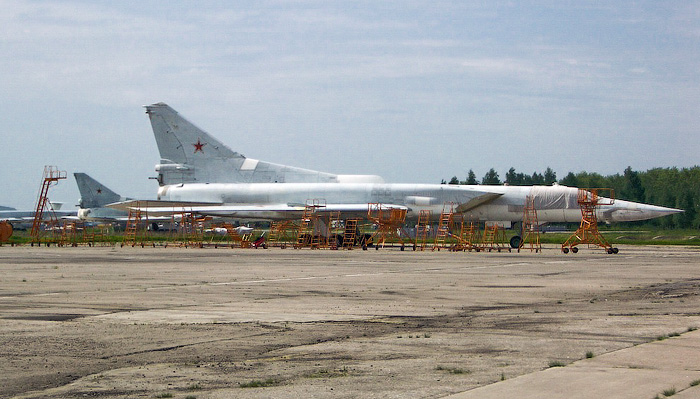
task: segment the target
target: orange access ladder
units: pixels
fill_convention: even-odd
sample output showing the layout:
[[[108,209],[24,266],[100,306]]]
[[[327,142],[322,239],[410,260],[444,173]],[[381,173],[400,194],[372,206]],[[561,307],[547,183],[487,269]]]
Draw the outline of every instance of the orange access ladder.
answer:
[[[317,199],[307,200],[298,231],[296,244],[293,247],[296,248],[310,247],[312,249],[317,249],[320,245],[320,234],[316,234],[314,227],[318,218],[316,210],[321,207],[325,207],[325,203],[321,200]]]
[[[563,243],[561,248],[563,253],[568,253],[570,250],[573,254],[578,252],[578,245],[587,244],[589,247],[596,246],[603,248],[609,254],[616,254],[619,252],[618,248],[612,246],[599,232],[596,212],[596,208],[601,205],[610,205],[614,204],[614,193],[613,189],[594,188],[592,189],[579,189],[577,195],[577,201],[581,209],[582,217],[580,225],[576,232]],[[600,193],[605,193],[607,197],[601,196]]]
[[[179,245],[198,247],[203,247],[203,225],[204,219],[197,218],[195,215],[190,212],[182,212],[181,217],[181,221],[179,231],[181,240]],[[231,235],[231,231],[227,229],[227,234]],[[237,235],[234,229],[233,234]]]
[[[464,214],[458,213],[453,216],[453,222],[459,226],[459,234],[452,236],[458,241],[452,248],[453,251],[471,251],[474,249],[478,250],[479,232],[478,223],[476,224],[471,220],[468,221],[464,220]]]
[[[30,234],[32,247],[36,243],[40,245],[42,238],[41,224],[45,224],[46,230],[51,230],[54,238],[50,241],[57,241],[58,234],[56,230],[59,226],[58,220],[48,198],[48,192],[50,187],[57,184],[59,180],[66,179],[67,175],[66,171],[60,171],[54,166],[45,166],[42,179],[42,183],[35,207],[34,217]],[[48,216],[48,220],[44,222],[44,216],[45,212]],[[49,245],[49,240],[46,244]]]
[[[67,245],[74,247],[76,247],[81,244],[88,244],[92,247],[91,241],[88,241],[89,237],[86,231],[85,223],[81,221],[65,221],[63,225],[61,237],[61,243]]]
[[[340,223],[340,214],[339,210],[334,212],[328,212],[326,219],[327,229],[328,235],[322,241],[322,247],[327,248],[334,249],[332,250],[338,249],[338,235],[336,235],[337,230]]]
[[[452,205],[450,205],[449,209],[445,206],[440,216],[433,248],[433,251],[437,249],[438,251],[442,248],[446,247],[447,240],[451,234],[450,235],[450,230],[452,225],[453,219],[454,214]]]
[[[298,229],[291,220],[287,220],[283,221],[277,221],[271,222],[270,227],[268,238],[267,240],[270,246],[276,246],[284,249],[293,236],[292,232],[296,232]]]
[[[354,247],[356,239],[359,219],[347,219],[345,222],[345,226],[344,230],[342,247],[345,249],[352,250]]]
[[[121,246],[130,245],[133,247],[137,245],[137,241],[140,241],[141,246],[144,247],[147,236],[146,227],[148,225],[147,214],[145,224],[142,220],[145,214],[141,209],[140,201],[136,201],[135,207],[130,207],[124,233],[123,242],[122,240]],[[139,237],[139,231],[143,229],[143,234]]]
[[[518,247],[518,252],[525,247],[526,243],[530,250],[536,253],[541,252],[542,250],[537,212],[534,205],[534,198],[531,196],[527,196],[523,210],[523,229],[522,238]]]
[[[509,244],[508,246],[504,244],[506,240],[505,233],[504,229],[497,223],[490,226],[486,225],[484,231],[481,243],[481,250],[492,252],[490,251],[496,250],[500,252],[506,248],[510,253],[511,250]]]
[[[370,237],[370,241],[374,241],[375,249],[379,249],[381,243],[382,249],[385,245],[387,237],[394,238],[401,244],[401,250],[404,250],[405,246],[401,234],[407,213],[407,209],[388,207],[380,203],[368,203],[368,210],[367,219],[376,224],[377,228],[376,232]]]
[[[418,220],[416,227],[416,232],[414,246],[414,250],[419,249],[422,251],[425,250],[427,243],[428,236],[430,223],[430,210],[420,210]]]

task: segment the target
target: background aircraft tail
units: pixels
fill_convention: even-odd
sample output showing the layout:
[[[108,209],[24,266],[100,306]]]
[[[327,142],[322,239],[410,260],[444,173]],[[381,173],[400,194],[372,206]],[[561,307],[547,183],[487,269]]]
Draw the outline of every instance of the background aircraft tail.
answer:
[[[77,185],[81,195],[80,204],[79,204],[81,208],[96,208],[103,207],[108,204],[121,201],[123,197],[108,188],[85,173],[74,173]]]
[[[151,123],[161,158],[160,164],[156,166],[160,185],[187,183],[268,183],[298,182],[339,182],[338,175],[271,163],[248,158],[234,151],[215,138],[185,119],[165,103],[156,103],[145,107]]]

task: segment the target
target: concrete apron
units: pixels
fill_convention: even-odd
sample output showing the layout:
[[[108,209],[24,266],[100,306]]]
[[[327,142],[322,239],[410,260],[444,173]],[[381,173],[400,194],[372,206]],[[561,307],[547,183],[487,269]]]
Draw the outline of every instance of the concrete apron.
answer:
[[[577,361],[564,367],[555,367],[503,381],[446,397],[450,399],[495,399],[516,398],[520,399],[561,398],[573,399],[582,398],[625,398],[644,399],[665,398],[664,392],[670,393],[671,388],[676,390],[673,399],[700,398],[700,385],[691,386],[691,382],[700,380],[700,330],[681,334],[681,336],[656,341]]]

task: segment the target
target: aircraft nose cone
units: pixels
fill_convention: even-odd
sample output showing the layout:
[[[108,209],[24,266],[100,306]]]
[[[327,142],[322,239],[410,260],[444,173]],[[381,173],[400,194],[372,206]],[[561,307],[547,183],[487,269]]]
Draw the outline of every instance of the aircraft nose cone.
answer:
[[[650,205],[642,205],[642,212],[649,213],[655,215],[652,217],[659,217],[684,212],[684,210],[672,208]]]
[[[663,209],[659,210],[662,214],[670,214],[681,213],[685,211],[681,209],[670,208],[667,208],[659,207]]]
[[[613,205],[612,220],[617,221],[630,221],[645,220],[674,214],[684,212],[682,209],[669,208],[660,206],[637,203],[621,200],[616,200],[614,205]]]

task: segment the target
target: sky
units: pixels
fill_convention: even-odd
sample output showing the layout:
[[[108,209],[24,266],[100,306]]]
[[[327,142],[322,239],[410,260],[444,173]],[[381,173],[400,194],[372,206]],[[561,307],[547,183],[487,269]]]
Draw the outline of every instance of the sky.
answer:
[[[551,167],[561,179],[569,172],[622,173],[629,165],[633,170],[697,166],[700,146],[700,1],[403,1],[41,1],[0,0],[0,204],[27,210],[35,205],[45,164],[66,171],[69,178],[50,189],[49,198],[72,208],[80,197],[72,173],[85,172],[123,196],[154,199],[157,189],[154,167],[160,160],[144,105],[165,101],[184,117],[239,152],[251,158],[340,174],[379,174],[389,183],[438,183],[455,175],[464,181],[471,168],[480,179],[492,167],[503,177],[510,167],[528,175]]]

